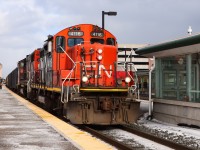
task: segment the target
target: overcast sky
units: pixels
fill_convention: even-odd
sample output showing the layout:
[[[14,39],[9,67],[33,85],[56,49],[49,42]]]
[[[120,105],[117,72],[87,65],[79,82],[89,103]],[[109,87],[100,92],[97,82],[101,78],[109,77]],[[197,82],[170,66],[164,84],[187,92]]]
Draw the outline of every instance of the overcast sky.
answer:
[[[45,40],[49,34],[53,35],[64,28],[77,24],[88,23],[95,24],[101,26],[102,10],[107,11],[117,11],[117,16],[105,16],[105,28],[116,36],[119,44],[142,44],[146,43],[151,44],[178,38],[187,35],[188,26],[192,27],[194,33],[200,33],[200,12],[199,8],[200,4],[200,0],[0,0],[0,61],[3,65],[3,77],[5,77],[17,66],[17,62],[29,54],[36,48],[42,47]]]

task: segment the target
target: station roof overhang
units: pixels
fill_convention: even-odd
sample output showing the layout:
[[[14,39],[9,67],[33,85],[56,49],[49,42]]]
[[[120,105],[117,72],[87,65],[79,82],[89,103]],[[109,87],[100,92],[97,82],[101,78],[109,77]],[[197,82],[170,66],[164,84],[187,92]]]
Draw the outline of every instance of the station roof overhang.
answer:
[[[200,34],[195,35],[183,38],[170,41],[154,45],[149,45],[145,47],[139,48],[134,52],[137,54],[142,55],[148,57],[152,57],[154,56],[158,58],[159,57],[165,57],[179,55],[187,54],[192,53],[200,53]]]

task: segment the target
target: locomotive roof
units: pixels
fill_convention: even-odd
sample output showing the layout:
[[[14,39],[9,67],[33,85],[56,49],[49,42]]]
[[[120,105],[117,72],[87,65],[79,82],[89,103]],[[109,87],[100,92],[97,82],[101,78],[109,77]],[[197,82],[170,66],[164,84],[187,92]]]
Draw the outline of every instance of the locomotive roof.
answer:
[[[56,33],[55,34],[55,35],[59,33],[72,27],[79,26],[96,26],[102,29],[100,26],[92,24],[75,24],[77,25],[73,25],[65,28],[61,30]],[[113,36],[114,36],[112,33],[105,29],[103,30],[109,33]]]

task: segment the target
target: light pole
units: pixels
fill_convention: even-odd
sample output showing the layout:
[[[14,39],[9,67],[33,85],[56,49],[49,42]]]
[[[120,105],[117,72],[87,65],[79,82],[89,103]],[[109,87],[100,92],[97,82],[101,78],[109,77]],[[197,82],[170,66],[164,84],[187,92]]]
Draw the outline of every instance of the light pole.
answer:
[[[102,11],[102,29],[104,29],[104,15],[112,16],[116,16],[117,14],[117,12],[113,12],[113,11],[106,12]]]

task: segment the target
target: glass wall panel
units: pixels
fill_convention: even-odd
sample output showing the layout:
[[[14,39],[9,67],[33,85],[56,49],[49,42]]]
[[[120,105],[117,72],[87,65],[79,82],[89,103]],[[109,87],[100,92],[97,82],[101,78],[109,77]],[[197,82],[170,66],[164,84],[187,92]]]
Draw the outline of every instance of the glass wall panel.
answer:
[[[191,76],[191,88],[190,93],[191,91],[190,95],[191,95],[190,101],[195,102],[200,102],[200,79],[199,81],[200,75],[200,54],[198,53],[194,53],[196,54],[192,54],[192,62],[190,63],[192,63],[191,67],[192,65],[191,69],[192,67],[191,73],[192,71]]]
[[[156,81],[160,80],[158,81],[162,82],[158,84],[162,87],[158,88],[162,91],[158,92],[160,93],[159,98],[175,100],[183,100],[186,96],[186,84],[187,86],[186,79],[186,59],[185,55],[181,55],[181,56],[168,57],[164,58],[160,58],[159,57],[160,61],[156,61],[161,63],[161,65],[157,65],[161,67],[162,68],[156,68],[161,71],[159,73],[159,77]]]
[[[156,62],[160,64],[156,64],[157,68],[155,70],[155,75],[156,73],[155,79],[157,92],[155,97],[159,98],[173,100],[178,100],[196,102],[200,102],[200,54],[196,53],[195,54],[191,54],[176,56],[172,57],[158,58]]]

